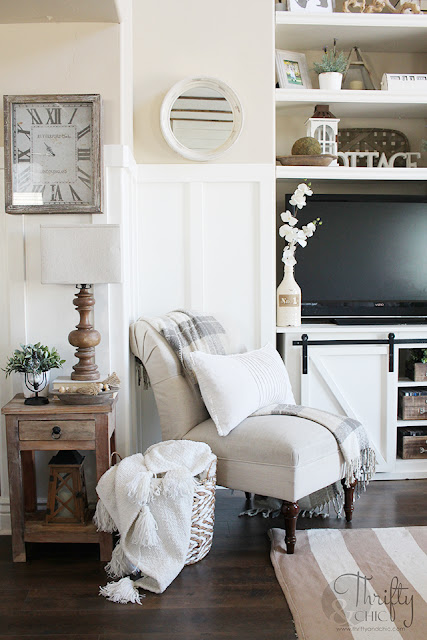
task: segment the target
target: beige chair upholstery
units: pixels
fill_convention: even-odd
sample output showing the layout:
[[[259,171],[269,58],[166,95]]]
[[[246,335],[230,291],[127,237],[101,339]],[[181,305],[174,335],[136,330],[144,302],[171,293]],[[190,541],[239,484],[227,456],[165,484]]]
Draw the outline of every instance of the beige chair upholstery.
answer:
[[[298,510],[295,505],[299,499],[343,478],[343,460],[334,437],[329,431],[320,425],[305,419],[289,416],[260,416],[247,418],[227,436],[219,436],[213,422],[209,417],[200,395],[184,376],[179,360],[164,338],[145,321],[140,320],[131,326],[131,350],[143,363],[149,376],[159,413],[163,439],[187,439],[207,443],[218,458],[217,483],[226,487],[279,498],[294,506],[295,520]],[[288,552],[294,552],[287,536]]]

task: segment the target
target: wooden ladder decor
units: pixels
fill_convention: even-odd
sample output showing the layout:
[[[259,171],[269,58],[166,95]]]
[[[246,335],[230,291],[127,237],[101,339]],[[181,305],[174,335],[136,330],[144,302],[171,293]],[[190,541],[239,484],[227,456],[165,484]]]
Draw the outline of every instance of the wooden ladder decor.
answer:
[[[347,66],[345,71],[343,75],[343,81],[344,81],[350,68],[354,67],[360,69],[365,86],[366,89],[375,90],[379,90],[380,88],[378,81],[373,72],[365,60],[361,51],[359,47],[355,46],[351,50],[347,59]],[[355,54],[355,59],[351,60],[353,54]]]

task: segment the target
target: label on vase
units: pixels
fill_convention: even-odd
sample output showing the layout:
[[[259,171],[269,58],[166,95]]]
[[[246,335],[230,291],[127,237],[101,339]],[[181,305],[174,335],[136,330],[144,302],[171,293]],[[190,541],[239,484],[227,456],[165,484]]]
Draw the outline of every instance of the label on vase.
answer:
[[[300,304],[300,294],[298,293],[296,294],[279,294],[279,307],[298,307]]]

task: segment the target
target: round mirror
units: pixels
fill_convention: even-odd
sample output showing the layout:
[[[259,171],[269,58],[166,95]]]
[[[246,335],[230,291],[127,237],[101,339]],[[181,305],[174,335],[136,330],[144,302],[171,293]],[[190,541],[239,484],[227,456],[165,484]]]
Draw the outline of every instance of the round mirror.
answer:
[[[207,77],[200,77],[183,80],[172,87],[163,100],[161,111],[161,126],[162,132],[169,146],[184,157],[192,160],[205,161],[215,158],[230,148],[238,138],[242,129],[243,119],[242,107],[238,98],[234,91],[224,83],[216,79]]]

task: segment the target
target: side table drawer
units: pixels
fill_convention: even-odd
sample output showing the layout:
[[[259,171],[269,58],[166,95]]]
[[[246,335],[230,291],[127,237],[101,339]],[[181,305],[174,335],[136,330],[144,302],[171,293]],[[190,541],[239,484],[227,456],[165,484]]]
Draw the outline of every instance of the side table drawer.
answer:
[[[27,420],[25,421],[19,421],[19,439],[32,441],[55,440],[59,441],[70,440],[94,440],[95,436],[95,420],[70,420],[48,421]]]

